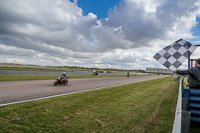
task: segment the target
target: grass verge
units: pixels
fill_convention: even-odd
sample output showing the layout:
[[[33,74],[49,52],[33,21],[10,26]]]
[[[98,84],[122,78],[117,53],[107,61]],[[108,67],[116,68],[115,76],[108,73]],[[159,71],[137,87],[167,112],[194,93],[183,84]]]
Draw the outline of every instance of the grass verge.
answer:
[[[0,81],[11,81],[26,80],[46,80],[51,79],[55,79],[59,76],[46,75],[48,76],[44,75],[46,76],[42,75],[0,75]]]
[[[52,69],[44,68],[32,68],[18,67],[0,67],[1,70],[13,70],[26,71],[56,71],[61,72],[64,70],[60,70],[51,68]]]
[[[88,133],[105,132],[109,133],[113,132],[118,133],[137,132],[161,132],[163,133],[172,131],[178,91],[178,86],[173,77],[168,77],[166,78],[158,79],[154,80],[108,88],[86,92],[79,93],[53,98],[8,106],[4,107],[0,107],[0,132],[2,133],[31,132],[37,133],[48,132],[57,132],[80,133]]]
[[[57,75],[58,76],[54,75],[0,75],[0,81],[11,81],[26,80],[44,80],[55,79],[59,76]],[[107,76],[101,75],[95,76],[97,75],[70,75],[69,77],[70,79],[79,78],[97,78],[112,77],[126,77],[126,75],[111,75]],[[141,76],[139,75],[133,75],[136,76]]]

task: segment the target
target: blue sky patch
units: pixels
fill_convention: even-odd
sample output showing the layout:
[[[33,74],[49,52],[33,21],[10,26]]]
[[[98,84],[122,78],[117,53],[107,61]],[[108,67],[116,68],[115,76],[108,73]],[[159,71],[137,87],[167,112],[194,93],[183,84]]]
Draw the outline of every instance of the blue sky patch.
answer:
[[[105,18],[107,17],[108,13],[109,10],[115,8],[113,7],[117,6],[120,1],[121,0],[78,0],[78,3],[77,3],[80,8],[82,8],[84,16],[85,15],[86,15],[90,12],[94,13],[95,14],[96,14],[98,19]],[[73,2],[73,0],[69,0],[72,2]]]
[[[200,17],[196,17],[196,21],[199,23],[194,27],[193,26],[192,33],[193,31],[193,35],[198,36],[200,35]]]

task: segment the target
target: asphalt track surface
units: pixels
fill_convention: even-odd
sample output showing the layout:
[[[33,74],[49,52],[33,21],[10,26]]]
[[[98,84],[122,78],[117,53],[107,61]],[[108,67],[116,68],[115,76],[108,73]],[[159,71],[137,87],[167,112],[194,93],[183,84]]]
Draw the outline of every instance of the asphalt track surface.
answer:
[[[6,81],[0,82],[0,106],[12,104],[20,101],[22,102],[27,100],[29,101],[40,98],[49,97],[57,95],[62,95],[74,93],[78,92],[91,90],[104,88],[112,86],[116,86],[119,85],[132,83],[139,82],[156,79],[161,78],[167,76],[159,75],[161,76],[154,75],[152,76],[144,76],[128,77],[130,78],[124,77],[117,77],[97,78],[93,78],[73,79],[69,79],[69,83],[65,86],[53,86],[54,81],[56,80],[39,80],[19,81]]]

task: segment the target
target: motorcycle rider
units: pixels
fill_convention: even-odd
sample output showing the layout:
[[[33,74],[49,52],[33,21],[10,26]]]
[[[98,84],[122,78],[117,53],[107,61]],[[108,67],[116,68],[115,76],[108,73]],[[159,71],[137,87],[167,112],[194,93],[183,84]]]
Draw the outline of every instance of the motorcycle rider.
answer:
[[[68,77],[66,73],[67,72],[63,72],[63,74],[59,77],[62,79],[64,79],[65,84],[66,82],[68,78]]]
[[[54,86],[56,86],[60,84],[62,85],[66,85],[68,82],[68,77],[66,73],[64,71],[63,74],[56,79],[58,80],[54,82]]]

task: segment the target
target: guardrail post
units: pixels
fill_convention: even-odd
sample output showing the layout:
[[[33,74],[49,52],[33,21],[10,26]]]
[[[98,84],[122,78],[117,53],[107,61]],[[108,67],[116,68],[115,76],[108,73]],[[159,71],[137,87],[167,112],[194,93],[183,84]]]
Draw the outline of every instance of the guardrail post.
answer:
[[[186,97],[182,97],[182,110],[187,111],[187,98]]]
[[[189,133],[190,131],[190,121],[191,117],[190,119],[191,115],[191,112],[182,110],[182,114],[181,125],[181,133]]]

